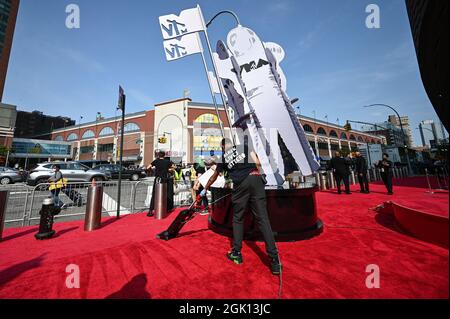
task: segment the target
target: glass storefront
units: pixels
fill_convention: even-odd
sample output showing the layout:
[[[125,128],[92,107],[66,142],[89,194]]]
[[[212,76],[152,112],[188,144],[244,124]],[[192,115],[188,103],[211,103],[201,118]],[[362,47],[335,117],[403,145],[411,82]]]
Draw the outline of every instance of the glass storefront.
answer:
[[[12,157],[19,158],[45,158],[62,159],[71,158],[71,143],[41,140],[19,139],[14,139],[12,145]]]

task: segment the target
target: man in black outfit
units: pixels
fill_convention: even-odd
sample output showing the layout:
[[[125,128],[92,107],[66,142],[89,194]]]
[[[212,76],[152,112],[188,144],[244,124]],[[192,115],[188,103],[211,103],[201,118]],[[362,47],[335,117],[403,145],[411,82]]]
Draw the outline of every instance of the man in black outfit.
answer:
[[[341,194],[341,182],[343,181],[345,186],[345,190],[346,194],[351,194],[350,189],[349,181],[350,169],[351,162],[344,158],[339,151],[337,151],[334,158],[330,162],[330,167],[334,173],[338,191],[338,194]]]
[[[388,195],[393,195],[393,185],[392,181],[393,177],[393,173],[392,168],[393,170],[393,163],[389,160],[389,156],[386,152],[383,155],[383,160],[378,162],[377,166],[380,170],[380,174],[384,184],[386,186],[388,193]]]
[[[155,179],[154,182],[151,200],[149,211],[147,215],[149,217],[154,216],[154,202],[156,183],[159,178],[163,183],[167,183],[167,209],[172,211],[174,204],[173,197],[174,195],[173,178],[171,178],[171,174],[174,170],[174,164],[170,160],[165,158],[165,151],[160,151],[157,159],[150,164],[149,169],[153,171]]]
[[[366,159],[362,156],[360,152],[356,152],[355,166],[355,170],[358,176],[358,180],[360,185],[360,189],[361,193],[370,193],[369,188],[369,184],[367,176],[368,166],[367,168],[367,163]]]
[[[234,213],[233,218],[233,248],[227,255],[228,259],[237,264],[241,264],[243,260],[241,252],[244,233],[244,213],[249,205],[264,239],[266,247],[266,251],[271,260],[271,273],[278,276],[281,272],[281,266],[274,237],[268,217],[266,205],[265,179],[260,172],[261,166],[258,158],[246,136],[244,136],[244,141],[243,145],[233,146],[232,140],[226,139],[222,139],[222,147],[223,151],[222,162],[218,163],[214,174],[210,179],[201,194],[202,196],[206,196],[206,192],[215,181],[220,173],[228,172],[233,182],[233,187],[232,200]]]

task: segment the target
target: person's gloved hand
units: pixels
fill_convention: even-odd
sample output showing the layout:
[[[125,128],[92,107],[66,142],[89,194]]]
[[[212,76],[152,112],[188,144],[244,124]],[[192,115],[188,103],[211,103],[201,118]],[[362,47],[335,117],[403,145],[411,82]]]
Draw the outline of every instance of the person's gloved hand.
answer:
[[[206,197],[207,193],[207,191],[208,190],[204,189],[200,192],[200,196],[202,197]]]

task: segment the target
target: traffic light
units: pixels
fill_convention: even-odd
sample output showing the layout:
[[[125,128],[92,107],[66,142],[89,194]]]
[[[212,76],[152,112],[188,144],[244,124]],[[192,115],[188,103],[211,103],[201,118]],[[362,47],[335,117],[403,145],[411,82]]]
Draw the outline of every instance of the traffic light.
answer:
[[[166,144],[167,143],[167,139],[165,136],[163,137],[158,138],[159,145],[160,144]]]
[[[352,129],[351,125],[348,121],[347,124],[344,125],[344,129],[347,131],[351,131]]]

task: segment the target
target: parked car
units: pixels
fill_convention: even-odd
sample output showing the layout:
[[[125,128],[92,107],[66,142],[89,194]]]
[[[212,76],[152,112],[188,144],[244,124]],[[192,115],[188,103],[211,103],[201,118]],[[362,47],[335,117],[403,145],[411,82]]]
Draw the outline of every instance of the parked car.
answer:
[[[99,165],[108,164],[109,164],[109,162],[104,160],[85,160],[83,161],[79,160],[81,161],[76,161],[76,162],[88,167],[89,168],[91,169]]]
[[[61,172],[66,179],[70,182],[89,182],[94,180],[99,181],[105,181],[110,179],[110,175],[106,172],[91,169],[77,162],[54,162],[48,163],[39,163],[34,169],[30,171],[28,176],[27,183],[28,185],[33,186],[44,183],[46,183],[53,173],[52,171],[52,167],[57,164],[61,167]]]
[[[124,179],[128,179],[134,181],[147,177],[147,175],[144,170],[138,169],[131,169],[124,167],[123,166],[122,173],[122,178]],[[111,174],[111,178],[114,179],[118,179],[119,177],[120,165],[114,164],[106,164],[104,165],[99,165],[94,168],[96,170],[103,172],[108,172]]]
[[[12,168],[4,167],[0,167],[0,185],[5,185],[12,184],[18,182],[22,182],[23,178],[21,174],[18,170]]]

